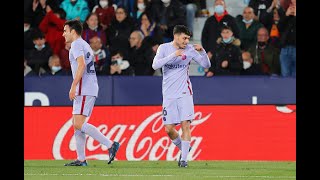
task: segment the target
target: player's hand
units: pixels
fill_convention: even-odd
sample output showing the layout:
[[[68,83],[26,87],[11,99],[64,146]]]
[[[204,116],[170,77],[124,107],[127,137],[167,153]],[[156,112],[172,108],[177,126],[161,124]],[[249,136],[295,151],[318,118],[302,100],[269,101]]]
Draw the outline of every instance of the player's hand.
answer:
[[[74,100],[76,97],[76,87],[74,86],[72,86],[69,92],[69,97],[70,101]]]
[[[176,49],[175,55],[178,56],[182,56],[183,55],[183,51],[185,50],[181,49],[178,49],[177,51]]]
[[[195,50],[199,51],[199,52],[203,50],[203,47],[199,44],[195,44],[193,45],[195,49]]]
[[[213,72],[209,71],[206,75],[206,77],[211,77],[215,74]]]
[[[226,60],[224,60],[221,64],[222,67],[225,68],[228,66],[228,61]]]

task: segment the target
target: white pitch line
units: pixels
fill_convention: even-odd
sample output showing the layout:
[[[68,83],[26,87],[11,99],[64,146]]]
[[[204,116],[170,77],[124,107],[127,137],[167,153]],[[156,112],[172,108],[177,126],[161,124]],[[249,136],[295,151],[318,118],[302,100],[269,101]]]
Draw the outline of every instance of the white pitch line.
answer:
[[[153,174],[149,175],[143,175],[125,174],[44,174],[30,174],[28,173],[23,175],[28,176],[100,176],[119,177],[151,177],[149,176],[156,177],[166,177],[175,176],[173,175],[157,175]],[[294,179],[297,177],[293,176],[202,176],[205,178],[258,178],[277,179],[281,179],[285,178],[290,179]]]
[[[140,176],[147,176],[145,177],[152,176],[156,176],[154,177],[158,176],[162,177],[167,176],[174,176],[172,175],[153,175],[155,174],[151,175],[142,175],[126,174],[30,174],[28,173],[23,175],[28,176],[116,176],[114,177],[125,176],[123,177],[135,176],[139,177]]]

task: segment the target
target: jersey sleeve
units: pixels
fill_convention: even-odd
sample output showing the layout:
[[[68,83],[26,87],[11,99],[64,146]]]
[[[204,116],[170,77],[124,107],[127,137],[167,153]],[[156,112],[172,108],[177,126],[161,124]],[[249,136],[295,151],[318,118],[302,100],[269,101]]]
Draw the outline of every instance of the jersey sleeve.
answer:
[[[193,47],[193,51],[192,49],[194,55],[193,60],[197,62],[199,64],[204,68],[209,68],[211,67],[211,63],[209,58],[205,50],[204,49],[200,52],[196,51]]]
[[[174,52],[168,56],[166,57],[164,57],[163,52],[165,50],[163,45],[160,45],[158,48],[158,49],[153,61],[152,68],[155,70],[161,68],[163,66],[175,57],[175,52]]]

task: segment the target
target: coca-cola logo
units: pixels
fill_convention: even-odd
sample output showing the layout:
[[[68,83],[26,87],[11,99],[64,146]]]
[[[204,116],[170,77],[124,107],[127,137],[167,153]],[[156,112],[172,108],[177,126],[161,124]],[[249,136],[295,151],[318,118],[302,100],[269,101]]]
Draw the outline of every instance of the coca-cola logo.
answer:
[[[101,124],[96,127],[108,138],[115,141],[118,141],[121,145],[119,152],[117,155],[117,159],[126,160],[158,160],[162,159],[167,160],[175,160],[179,157],[178,149],[164,132],[164,126],[162,122],[162,112],[157,112],[152,114],[143,121],[136,120],[135,122],[142,122],[139,124],[122,124],[117,120],[118,123],[111,127],[106,124]],[[71,152],[75,153],[76,149],[75,139],[73,135],[74,131],[72,124],[72,118],[70,118],[60,129],[55,138],[53,144],[52,151],[54,159],[70,159],[76,157],[69,157]],[[192,148],[188,155],[188,159],[193,160],[199,156],[202,150],[199,146],[201,145],[202,137],[192,133],[195,129],[211,117],[211,113],[203,117],[202,116],[202,112],[195,112],[195,118],[191,125],[191,134],[192,134],[191,141]],[[86,148],[86,157],[89,159],[95,159],[104,160],[108,159],[108,151],[106,146],[102,145],[91,137],[87,135]],[[118,154],[122,151],[126,151],[122,154]],[[181,129],[179,129],[179,134],[181,134]],[[109,120],[102,122],[108,122]]]

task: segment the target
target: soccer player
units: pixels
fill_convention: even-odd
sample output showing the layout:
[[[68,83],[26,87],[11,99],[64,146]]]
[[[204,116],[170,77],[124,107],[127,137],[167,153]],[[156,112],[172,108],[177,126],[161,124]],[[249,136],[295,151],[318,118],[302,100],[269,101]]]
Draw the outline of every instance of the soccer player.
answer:
[[[211,64],[206,52],[202,46],[197,44],[193,45],[188,44],[190,39],[191,34],[187,27],[182,25],[176,25],[173,30],[174,40],[171,42],[165,43],[160,45],[154,58],[152,66],[154,70],[162,67],[163,77],[162,85],[163,105],[163,122],[165,126],[165,130],[172,141],[181,151],[181,155],[178,162],[178,167],[188,167],[187,156],[191,147],[190,146],[191,136],[190,125],[194,117],[193,93],[191,84],[188,73],[191,60],[193,60],[205,68],[209,68]],[[181,125],[182,133],[181,138],[175,128],[175,126],[179,124]]]
[[[94,64],[94,56],[93,51],[88,43],[81,38],[83,28],[81,22],[78,20],[65,21],[63,35],[65,39],[66,43],[71,43],[71,48],[69,52],[69,58],[73,77],[73,81],[69,93],[69,98],[73,103],[73,124],[75,131],[74,136],[75,134],[76,145],[77,159],[69,163],[65,164],[65,166],[87,166],[87,162],[85,156],[85,146],[86,138],[85,134],[87,134],[102,144],[108,147],[109,155],[108,165],[114,160],[120,145],[117,141],[113,142],[105,137],[96,127],[89,123],[85,122],[85,119],[91,115],[94,104],[97,97],[99,88]]]

